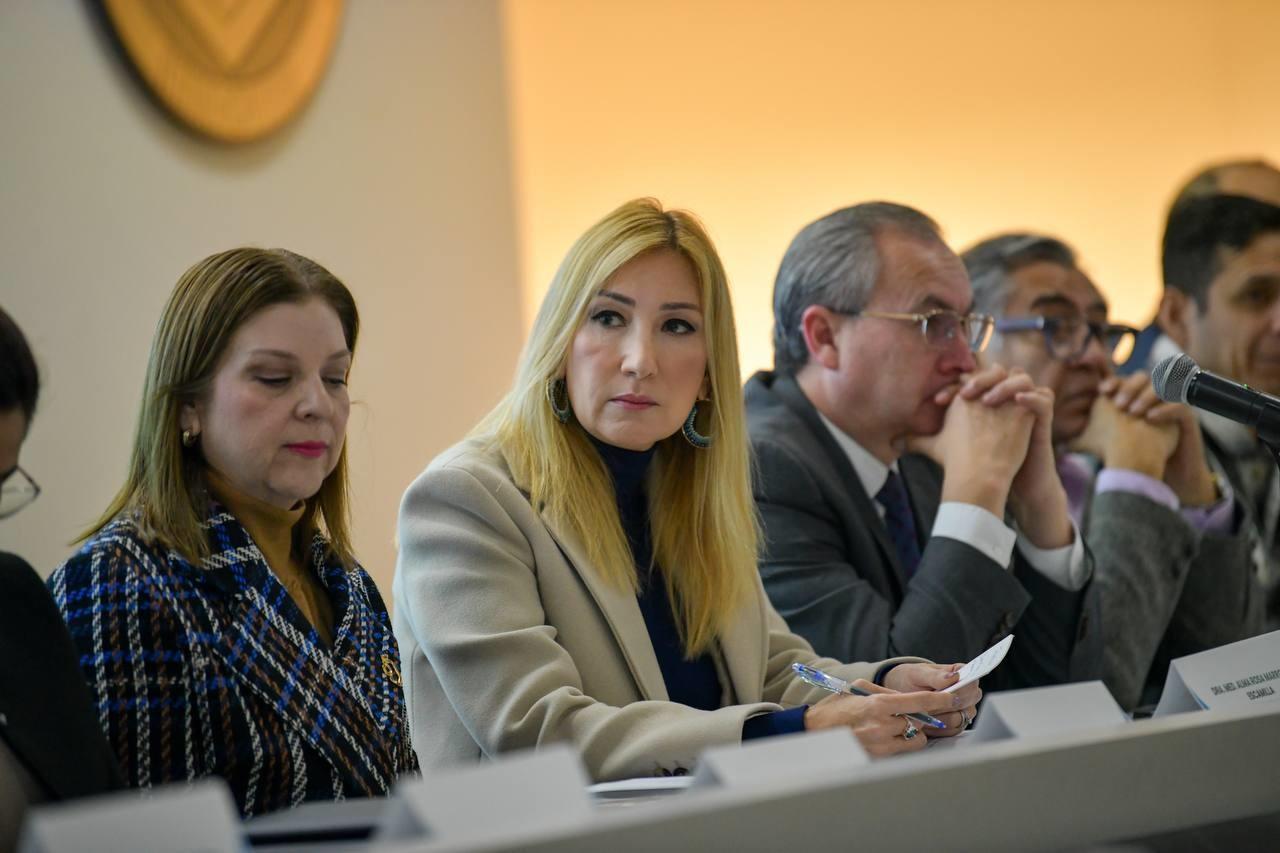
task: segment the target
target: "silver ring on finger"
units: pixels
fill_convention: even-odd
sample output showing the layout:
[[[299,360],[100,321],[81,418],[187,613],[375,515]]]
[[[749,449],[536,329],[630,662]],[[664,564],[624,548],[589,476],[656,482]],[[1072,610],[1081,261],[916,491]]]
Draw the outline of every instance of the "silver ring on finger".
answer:
[[[902,736],[907,740],[910,740],[917,736],[919,730],[908,717],[906,720],[906,728]]]
[[[961,716],[962,720],[961,730],[967,730],[974,720],[968,714],[966,710],[962,709],[959,712]]]

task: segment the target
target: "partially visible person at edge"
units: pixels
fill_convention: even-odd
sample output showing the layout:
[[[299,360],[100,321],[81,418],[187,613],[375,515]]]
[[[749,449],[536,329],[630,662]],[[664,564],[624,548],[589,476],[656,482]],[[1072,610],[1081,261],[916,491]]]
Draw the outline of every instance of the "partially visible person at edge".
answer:
[[[349,407],[347,383],[359,325],[355,303],[345,286],[319,264],[289,251],[244,248],[217,253],[194,265],[180,278],[162,314],[152,346],[128,479],[78,551],[48,581],[77,645],[103,728],[130,785],[144,787],[208,776],[224,777],[244,817],[310,801],[384,795],[399,774],[415,768],[389,614],[372,580],[356,562],[350,543],[344,444]]]
[[[1171,215],[1163,239],[1162,264],[1165,289],[1160,312],[1161,324],[1175,344],[1204,370],[1247,385],[1272,396],[1280,396],[1280,207],[1250,198],[1223,195],[1191,200],[1177,207]],[[1271,451],[1258,439],[1256,430],[1197,408],[1207,455],[1216,472],[1229,481],[1237,499],[1244,505],[1260,543],[1257,559],[1266,602],[1266,630],[1280,629],[1280,480]]]
[[[415,743],[424,768],[555,743],[573,744],[594,780],[688,772],[706,748],[800,730],[847,727],[873,755],[921,749],[928,737],[958,734],[968,723],[981,692],[973,684],[953,693],[934,692],[956,683],[958,665],[933,665],[910,658],[847,665],[817,656],[807,642],[790,632],[763,594],[754,565],[759,536],[753,514],[734,322],[724,270],[704,229],[691,215],[643,199],[625,204],[594,225],[573,245],[551,284],[522,357],[514,388],[467,440],[437,457],[407,491],[400,512],[395,624],[403,655]],[[797,662],[827,669],[874,695],[829,695],[796,678],[790,665]],[[947,728],[919,728],[904,712],[934,713]]]
[[[1158,701],[1171,659],[1248,638],[1261,630],[1261,606],[1252,557],[1254,539],[1224,479],[1216,478],[1209,466],[1195,415],[1188,406],[1159,401],[1145,372],[1117,380],[1112,355],[1132,345],[1136,330],[1109,322],[1107,302],[1078,263],[1074,250],[1059,239],[1031,233],[1009,233],[981,241],[962,255],[973,286],[975,310],[995,316],[995,333],[983,360],[1026,371],[1035,383],[1054,391],[1052,434],[1059,473],[1075,520],[1096,560],[1094,578],[1103,610],[1103,679],[1122,707],[1131,709]]]
[[[124,786],[118,767],[98,725],[91,698],[80,672],[76,651],[54,603],[36,572],[21,557],[0,551],[0,851],[15,850],[25,813],[32,805],[107,792]],[[19,453],[34,418],[39,392],[39,372],[24,335],[8,314],[0,308],[0,519],[8,520],[38,497],[38,485],[19,465]]]
[[[1169,210],[1170,215],[1180,205],[1188,201],[1219,195],[1234,195],[1280,205],[1280,169],[1263,159],[1239,159],[1215,163],[1203,168],[1185,182],[1178,192]],[[1157,362],[1180,352],[1178,345],[1162,327],[1159,309],[1155,318],[1140,332],[1130,355],[1118,368],[1119,374],[1126,375],[1139,371],[1149,372]]]

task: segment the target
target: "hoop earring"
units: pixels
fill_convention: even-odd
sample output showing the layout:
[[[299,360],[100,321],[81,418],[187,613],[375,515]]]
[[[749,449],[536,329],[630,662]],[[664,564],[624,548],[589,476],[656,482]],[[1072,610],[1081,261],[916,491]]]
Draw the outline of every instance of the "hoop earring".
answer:
[[[196,434],[193,434],[191,430],[187,429],[183,429],[181,436],[181,441],[183,446],[189,448],[194,446],[196,442]]]
[[[714,436],[700,434],[696,429],[695,424],[695,419],[698,412],[698,405],[696,401],[691,410],[682,427],[682,433],[685,439],[693,446],[698,449],[707,449],[713,442]]]
[[[546,396],[554,416],[559,423],[564,424],[568,422],[572,411],[567,392],[566,384],[563,378],[548,379],[546,386]],[[563,403],[559,402],[558,398],[563,398]]]

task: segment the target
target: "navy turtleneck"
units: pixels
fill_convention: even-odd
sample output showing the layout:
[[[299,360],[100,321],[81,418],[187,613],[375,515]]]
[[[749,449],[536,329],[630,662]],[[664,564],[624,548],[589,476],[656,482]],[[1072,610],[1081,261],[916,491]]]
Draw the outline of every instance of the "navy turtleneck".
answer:
[[[653,553],[646,486],[646,477],[656,449],[633,451],[606,444],[589,435],[612,479],[621,523],[632,552],[640,582],[638,602],[671,701],[703,710],[715,710],[721,706],[722,688],[711,654],[705,653],[691,660],[686,659],[660,566],[652,565]],[[743,723],[743,738],[749,739],[804,730],[803,715],[807,705],[798,708],[754,716]]]
[[[634,558],[640,583],[638,601],[671,701],[703,710],[715,710],[721,706],[722,691],[715,665],[710,655],[705,653],[691,660],[686,659],[660,566],[649,568],[653,558],[646,485],[646,476],[656,450],[630,451],[600,442],[593,437],[593,441],[613,480],[620,519]]]

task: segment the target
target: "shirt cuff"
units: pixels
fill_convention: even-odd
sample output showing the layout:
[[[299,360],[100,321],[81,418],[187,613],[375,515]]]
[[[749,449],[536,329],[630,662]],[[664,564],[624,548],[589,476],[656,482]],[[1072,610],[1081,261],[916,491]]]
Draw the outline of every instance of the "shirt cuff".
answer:
[[[1230,485],[1224,478],[1218,478],[1223,494],[1218,501],[1207,506],[1197,507],[1182,507],[1175,493],[1167,484],[1144,474],[1126,469],[1104,469],[1098,476],[1095,491],[1099,494],[1109,491],[1120,491],[1140,495],[1180,513],[1186,522],[1194,529],[1203,533],[1230,534],[1233,528],[1235,501]]]
[[[1235,515],[1236,504],[1231,486],[1225,477],[1219,477],[1218,482],[1223,496],[1216,502],[1207,506],[1193,507],[1182,507],[1181,512],[1184,519],[1195,529],[1203,533],[1230,535],[1236,532]]]
[[[1074,521],[1072,521],[1073,541],[1069,545],[1051,549],[1040,549],[1024,536],[1017,536],[1017,547],[1032,568],[1063,589],[1070,591],[1078,591],[1088,582],[1090,573],[1082,537]]]
[[[1139,495],[1147,498],[1174,511],[1179,510],[1179,501],[1173,490],[1166,483],[1139,472],[1128,469],[1105,468],[1098,475],[1094,492],[1098,494],[1110,491],[1120,491]]]
[[[1013,549],[1018,536],[1004,522],[987,510],[972,504],[950,501],[940,505],[931,534],[958,540],[975,548],[990,559],[1006,568],[1010,567]]]
[[[804,731],[804,715],[809,705],[804,705],[793,708],[761,714],[749,718],[743,722],[742,738],[744,741],[754,739],[779,735],[796,733]]]

